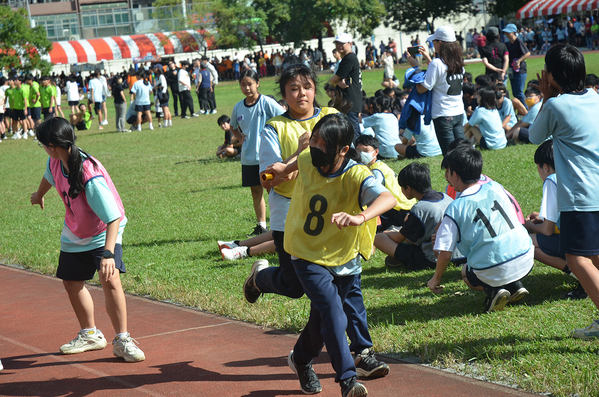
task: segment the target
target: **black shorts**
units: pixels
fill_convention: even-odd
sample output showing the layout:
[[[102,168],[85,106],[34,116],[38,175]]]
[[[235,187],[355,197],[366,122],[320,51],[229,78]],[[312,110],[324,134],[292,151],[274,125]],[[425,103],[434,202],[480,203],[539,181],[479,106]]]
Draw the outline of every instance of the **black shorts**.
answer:
[[[259,172],[259,165],[242,165],[242,187],[249,187],[262,185],[261,184]]]
[[[79,105],[79,101],[68,101],[68,105],[71,106],[77,106]]]
[[[137,115],[133,115],[135,116],[132,116],[126,120],[128,124],[130,124],[132,125],[137,123]],[[146,115],[142,113],[142,122],[146,120]]]
[[[92,279],[95,273],[99,270],[104,247],[102,247],[89,251],[74,253],[61,251],[59,258],[59,265],[57,270],[56,277],[63,280],[72,281],[84,281]],[[126,272],[125,266],[122,260],[122,246],[116,243],[114,252],[115,256],[115,267],[122,273]]]
[[[406,147],[406,152],[405,157],[409,159],[415,159],[424,157],[417,151],[416,145],[411,145]]]
[[[0,123],[4,121],[4,117],[5,115],[4,113],[0,113]]]
[[[540,250],[547,255],[554,257],[559,257],[565,260],[565,252],[561,251],[560,240],[560,234],[554,234],[550,236],[547,236],[540,233],[536,235],[537,242]]]
[[[151,109],[151,105],[135,105],[135,110],[138,112],[150,111]]]
[[[81,120],[83,121],[78,122],[75,126],[77,130],[81,131],[83,130],[87,130],[87,126],[85,122],[85,121]]]
[[[42,119],[41,118],[41,107],[30,107],[32,108],[28,108],[29,113],[27,114],[32,117],[30,118],[35,121]]]
[[[489,148],[484,137],[481,137],[479,144],[480,149],[487,150],[489,150]]]
[[[426,269],[434,269],[436,266],[436,262],[432,262],[427,259],[424,253],[420,247],[414,244],[400,243],[397,247],[394,256],[395,259],[403,264],[406,268],[410,270],[415,271]]]
[[[524,127],[521,127],[518,134],[517,140],[524,143],[530,143],[529,136],[529,129]]]
[[[10,118],[12,118],[12,109],[8,108],[6,109],[5,110],[5,117]]]
[[[51,109],[54,109],[49,107],[50,108],[42,108],[42,113],[45,119],[48,118],[53,117],[54,115],[54,111],[50,112]]]
[[[96,111],[96,112],[102,109],[102,102],[94,102],[94,108]]]
[[[169,106],[169,102],[167,101],[165,102],[160,102],[160,107],[167,107]]]
[[[11,110],[12,116],[11,114],[13,120],[25,120],[26,118],[25,114],[24,113],[24,109],[13,109]]]
[[[599,246],[598,242],[599,230],[599,212],[585,212],[569,211],[560,213],[560,251],[573,255],[588,256],[599,255]]]

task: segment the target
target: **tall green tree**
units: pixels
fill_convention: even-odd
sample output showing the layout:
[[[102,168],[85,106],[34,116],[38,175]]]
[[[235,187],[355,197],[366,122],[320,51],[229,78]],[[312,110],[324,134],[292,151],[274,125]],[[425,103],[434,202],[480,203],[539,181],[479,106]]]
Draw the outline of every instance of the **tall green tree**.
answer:
[[[473,15],[477,12],[472,0],[384,0],[390,21],[386,23],[398,30],[406,32],[412,32],[426,30],[428,27],[431,31],[435,29],[435,22],[439,19],[457,19],[460,14],[471,14]]]
[[[253,4],[266,14],[266,21],[272,36],[277,40],[285,43],[293,42],[296,47],[301,46],[303,40],[308,40],[314,38],[321,38],[330,25],[347,26],[348,30],[362,37],[367,37],[380,25],[385,14],[385,8],[381,0],[254,0]]]
[[[220,48],[244,48],[251,49],[257,45],[262,45],[269,31],[266,21],[266,15],[262,10],[258,9],[248,2],[243,0],[215,0],[213,3],[213,17],[217,33],[215,36],[216,45]]]
[[[37,26],[31,30],[27,12],[25,9],[12,10],[9,6],[0,6],[0,68],[15,68],[27,72],[35,70],[39,70],[44,74],[48,74],[52,68],[52,64],[48,61],[40,57],[48,54],[52,47],[51,43],[47,38],[46,32],[43,26]]]
[[[489,2],[487,6],[489,14],[498,16],[499,17],[504,17],[511,14],[515,13],[521,8],[531,0],[500,0],[502,1]]]

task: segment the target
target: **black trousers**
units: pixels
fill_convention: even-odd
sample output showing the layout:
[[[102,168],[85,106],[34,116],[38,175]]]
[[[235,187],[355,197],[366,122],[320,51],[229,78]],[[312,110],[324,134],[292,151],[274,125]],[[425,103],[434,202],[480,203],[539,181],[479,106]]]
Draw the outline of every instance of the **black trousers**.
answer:
[[[188,109],[189,109],[190,113],[190,115],[195,113],[194,110],[194,106],[193,99],[191,95],[190,91],[183,91],[179,93],[179,94],[181,102],[181,117],[185,117]]]
[[[173,99],[173,106],[175,115],[178,115],[178,111],[179,107],[178,103],[179,101],[179,94],[178,87],[170,86],[171,90]]]

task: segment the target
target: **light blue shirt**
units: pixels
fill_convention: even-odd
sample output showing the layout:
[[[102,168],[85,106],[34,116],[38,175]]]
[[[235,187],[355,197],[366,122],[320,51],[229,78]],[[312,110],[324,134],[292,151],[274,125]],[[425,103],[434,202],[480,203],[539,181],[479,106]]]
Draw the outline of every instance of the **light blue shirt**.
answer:
[[[397,158],[398,154],[395,149],[395,145],[401,143],[399,137],[399,126],[397,117],[392,113],[376,113],[363,119],[362,123],[365,129],[370,127],[374,130],[376,138],[379,140],[379,155],[385,158]]]
[[[100,80],[96,78],[89,80],[89,87],[90,93],[91,93],[93,89],[93,101],[99,103],[103,102],[103,92],[104,88]]]
[[[468,123],[473,126],[478,126],[486,142],[489,149],[496,150],[505,148],[507,141],[502,125],[502,121],[497,109],[487,109],[479,106],[474,111]]]
[[[424,116],[421,114],[421,129],[420,134],[415,134],[407,128],[404,133],[404,137],[409,140],[414,136],[416,141],[416,149],[419,154],[425,157],[434,157],[442,154],[442,152],[437,139],[434,127],[434,123],[431,122],[430,125],[424,125]]]
[[[579,93],[564,94],[557,97],[548,99],[533,124],[529,129],[529,138],[532,144],[540,144],[553,134],[553,141],[557,186],[557,194],[558,210],[562,212],[569,211],[590,212],[599,210],[599,123],[595,122],[599,109],[599,96],[591,89],[586,89]]]
[[[502,123],[505,118],[509,115],[511,116],[509,121],[507,125],[512,128],[517,122],[517,120],[512,102],[509,98],[504,98],[503,103],[501,109],[499,109],[499,112]]]
[[[151,84],[145,85],[143,80],[137,80],[134,84],[130,92],[136,94],[135,100],[135,104],[139,106],[147,105],[151,105],[150,98],[150,94],[152,90]]]
[[[273,99],[264,95],[260,95],[259,99],[253,105],[249,106],[245,105],[245,100],[240,101],[235,105],[231,116],[231,120],[230,124],[232,128],[241,128],[242,132],[246,136],[242,146],[241,165],[258,165],[260,162],[259,156],[260,138],[260,134],[264,128],[266,122],[273,117],[283,114],[286,111]]]
[[[529,109],[527,114],[520,121],[525,122],[531,125],[534,123],[537,116],[542,105],[542,101],[539,101],[539,102]]]

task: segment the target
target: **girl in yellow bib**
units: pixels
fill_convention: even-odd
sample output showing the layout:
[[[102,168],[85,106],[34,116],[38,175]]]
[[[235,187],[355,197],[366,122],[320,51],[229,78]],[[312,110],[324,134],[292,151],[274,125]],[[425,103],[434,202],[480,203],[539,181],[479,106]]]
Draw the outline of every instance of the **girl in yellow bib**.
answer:
[[[359,302],[362,306],[360,255],[368,259],[371,253],[376,226],[376,217],[394,207],[397,203],[393,195],[376,181],[366,166],[359,164],[359,157],[351,146],[354,135],[353,128],[347,116],[339,113],[325,116],[315,126],[310,139],[310,151],[303,151],[287,169],[299,169],[287,217],[284,240],[285,250],[291,254],[293,266],[305,292],[311,301],[310,318],[288,358],[290,367],[298,374],[303,391],[313,395],[321,390],[319,381],[311,366],[312,360],[320,354],[322,347],[326,345],[336,376],[335,380],[341,384],[342,396],[367,396],[366,388],[357,381],[356,367],[347,342],[346,329],[348,324],[343,305],[348,297],[360,296]],[[366,317],[366,311],[359,311]]]

